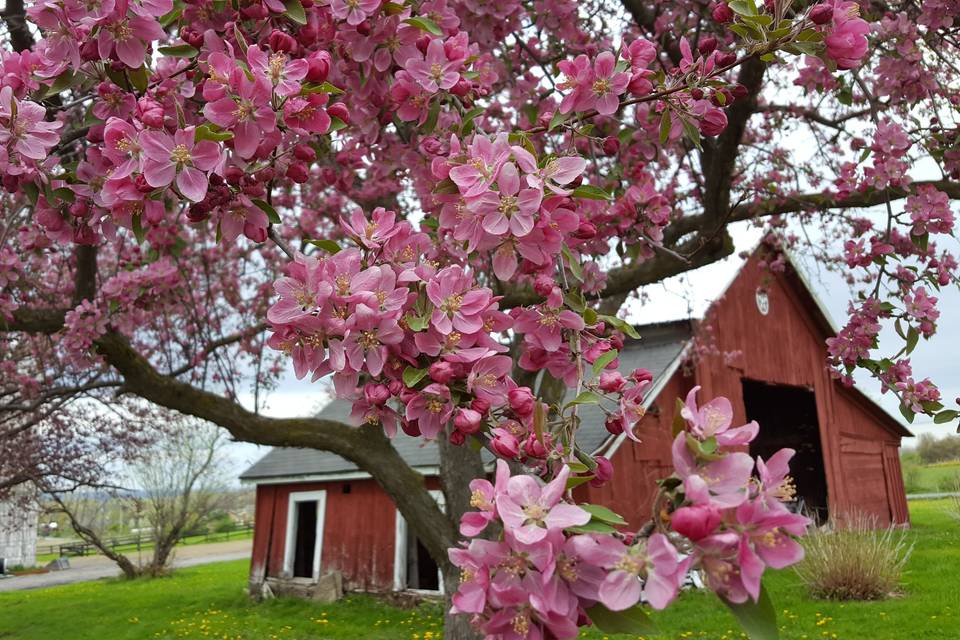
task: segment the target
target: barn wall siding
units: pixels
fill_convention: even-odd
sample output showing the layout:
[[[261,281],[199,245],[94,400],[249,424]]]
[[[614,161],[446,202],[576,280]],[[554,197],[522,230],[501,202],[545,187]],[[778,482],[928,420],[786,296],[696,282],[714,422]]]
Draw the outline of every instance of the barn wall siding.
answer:
[[[395,506],[385,492],[371,479],[345,481],[300,483],[276,485],[259,485],[257,489],[257,512],[251,573],[255,577],[267,558],[266,575],[279,578],[283,569],[289,496],[293,492],[326,490],[326,508],[320,573],[337,570],[343,572],[346,589],[365,591],[382,591],[392,588],[394,566]],[[346,485],[350,486],[349,493],[343,493]]]
[[[702,401],[721,395],[728,397],[733,405],[735,424],[746,422],[742,383],[743,378],[774,384],[792,385],[813,390],[815,394],[830,508],[841,513],[857,509],[875,516],[880,524],[909,522],[898,454],[900,438],[883,427],[879,409],[834,382],[825,366],[824,328],[811,309],[812,300],[798,292],[797,285],[782,275],[772,276],[758,267],[756,255],[748,261],[722,298],[715,302],[701,328],[705,346],[716,355],[701,355],[693,366],[693,376],[677,372],[656,400],[659,415],[646,415],[637,432],[643,443],[624,442],[613,457],[615,475],[612,481],[600,489],[583,486],[574,491],[577,499],[606,505],[637,525],[649,519],[656,491],[653,482],[672,473],[669,445],[675,399],[684,397],[694,383],[702,386],[699,397]],[[769,314],[761,315],[756,302],[756,290],[763,286],[769,298]]]

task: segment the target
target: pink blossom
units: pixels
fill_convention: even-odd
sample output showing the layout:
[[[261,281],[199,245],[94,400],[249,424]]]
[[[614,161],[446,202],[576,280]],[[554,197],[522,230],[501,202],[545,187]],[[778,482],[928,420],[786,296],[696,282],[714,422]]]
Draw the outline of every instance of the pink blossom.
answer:
[[[97,41],[100,59],[109,59],[111,53],[115,51],[119,59],[127,66],[134,70],[143,66],[149,44],[166,38],[166,34],[157,20],[148,16],[127,16],[127,1],[119,0],[114,14],[105,22],[100,25]]]
[[[429,93],[435,93],[440,90],[449,90],[459,81],[460,75],[457,70],[461,67],[461,60],[450,60],[445,50],[443,41],[438,38],[430,40],[424,59],[411,58],[406,61],[405,67],[410,76],[415,80]]]
[[[483,215],[482,228],[489,233],[499,235],[509,233],[517,237],[526,236],[534,227],[534,214],[538,211],[542,197],[542,191],[532,188],[520,190],[520,179],[515,163],[507,162],[501,168],[497,178],[499,192],[486,192],[468,205]]]
[[[837,62],[838,69],[852,69],[858,66],[862,58],[867,54],[868,44],[866,36],[870,31],[870,27],[868,23],[859,17],[859,5],[855,2],[836,2],[833,17],[833,29],[824,40],[827,56]]]
[[[470,506],[478,511],[469,511],[463,514],[460,523],[460,531],[462,535],[469,537],[477,537],[496,516],[496,498],[505,491],[510,477],[509,467],[504,460],[498,460],[496,464],[495,485],[484,479],[473,479],[469,485],[471,492]]]
[[[530,476],[512,476],[507,484],[506,492],[496,497],[497,509],[507,531],[521,543],[534,544],[544,539],[550,530],[582,525],[590,520],[590,514],[579,507],[561,502],[562,495],[566,488],[566,482],[570,472],[569,467],[565,466],[551,482],[542,487]]]
[[[0,91],[0,145],[10,146],[11,150],[25,157],[37,160],[45,159],[49,151],[60,139],[58,132],[62,126],[61,122],[45,122],[46,111],[42,106],[30,101],[21,101],[16,98],[10,86],[4,86]]]
[[[252,157],[263,140],[263,134],[273,131],[276,126],[276,115],[269,104],[270,94],[263,83],[249,80],[240,70],[235,70],[233,76],[233,85],[236,91],[236,95],[225,96],[213,102],[207,103],[203,110],[204,116],[213,123],[231,131],[234,135],[233,148],[241,158],[247,159]]]
[[[323,107],[327,103],[328,97],[325,93],[312,93],[303,98],[295,96],[288,98],[283,107],[284,122],[289,127],[312,133],[327,133],[332,120]]]
[[[222,152],[217,144],[208,140],[195,141],[194,126],[176,131],[173,137],[164,132],[147,131],[141,132],[140,139],[144,155],[143,172],[147,182],[152,187],[159,188],[169,186],[174,180],[180,193],[190,200],[198,202],[204,199],[208,185],[207,172],[215,168],[222,160]]]
[[[303,59],[296,59],[292,60],[285,53],[277,51],[269,53],[262,50],[256,45],[251,45],[247,51],[247,60],[251,71],[271,85],[276,94],[283,97],[291,96],[299,92],[301,87],[300,81],[307,75],[308,63]]]
[[[407,420],[417,420],[422,436],[428,439],[433,439],[441,432],[451,417],[453,410],[453,406],[450,402],[450,391],[446,386],[435,383],[431,383],[420,392],[407,404],[405,415]]]
[[[678,476],[683,480],[687,498],[697,504],[713,504],[719,507],[736,507],[748,498],[747,489],[754,463],[748,454],[737,452],[728,454],[717,460],[712,461],[699,468],[686,441],[687,434],[683,432],[677,435],[672,446],[673,464]]]
[[[442,269],[427,285],[426,292],[434,308],[431,318],[431,323],[441,333],[445,335],[454,330],[470,333],[479,332],[483,325],[481,314],[488,306],[492,297],[488,289],[474,288],[473,279],[462,271],[461,267],[454,265]]]
[[[512,359],[507,356],[490,356],[479,360],[474,364],[467,379],[467,388],[470,393],[495,407],[502,406],[506,401],[508,386],[507,380],[513,365]]]
[[[701,388],[698,384],[687,393],[685,404],[680,415],[689,423],[691,431],[697,438],[703,440],[715,437],[721,446],[734,446],[748,443],[754,439],[759,431],[759,426],[754,420],[740,427],[731,428],[733,413],[732,406],[729,400],[723,397],[718,397],[699,407],[696,402],[696,394]]]
[[[379,249],[381,245],[401,231],[401,226],[396,223],[396,213],[380,207],[376,207],[371,214],[372,220],[368,220],[361,210],[354,210],[348,222],[341,217],[340,226],[345,232],[356,238],[365,247],[369,249]]]
[[[330,0],[330,9],[334,17],[338,20],[345,20],[349,25],[354,26],[358,25],[364,21],[367,17],[372,15],[376,12],[380,5],[380,0]]]

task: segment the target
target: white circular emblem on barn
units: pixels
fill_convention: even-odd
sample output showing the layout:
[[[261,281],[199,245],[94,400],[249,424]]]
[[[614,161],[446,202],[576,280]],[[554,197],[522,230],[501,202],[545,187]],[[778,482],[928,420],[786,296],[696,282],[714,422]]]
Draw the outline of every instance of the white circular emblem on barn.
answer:
[[[763,315],[768,315],[770,303],[767,291],[758,287],[756,294],[756,302],[759,312]]]

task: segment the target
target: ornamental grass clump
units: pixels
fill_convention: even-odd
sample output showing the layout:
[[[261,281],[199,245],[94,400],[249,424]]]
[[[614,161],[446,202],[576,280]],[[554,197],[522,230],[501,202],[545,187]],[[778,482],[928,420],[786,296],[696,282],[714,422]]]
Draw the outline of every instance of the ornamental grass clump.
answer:
[[[795,570],[813,598],[837,600],[880,600],[896,595],[904,569],[913,547],[906,530],[892,526],[884,528],[879,526],[877,519],[861,512],[841,519],[821,529],[810,532],[803,541],[806,553],[804,560]]]

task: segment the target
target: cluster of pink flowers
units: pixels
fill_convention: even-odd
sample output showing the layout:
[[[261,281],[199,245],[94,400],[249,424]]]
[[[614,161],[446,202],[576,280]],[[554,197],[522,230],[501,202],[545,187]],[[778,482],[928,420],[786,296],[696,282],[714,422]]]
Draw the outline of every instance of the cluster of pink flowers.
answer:
[[[578,180],[586,166],[586,161],[577,155],[549,159],[541,168],[531,152],[519,145],[511,145],[505,133],[493,139],[478,134],[466,145],[456,138],[451,139],[448,157],[437,156],[431,170],[437,180],[450,180],[456,189],[455,193],[436,194],[436,199],[442,203],[439,219],[440,230],[461,246],[459,253],[464,254],[479,250],[491,251],[493,271],[500,280],[507,281],[515,275],[521,257],[539,269],[550,269],[561,248],[580,227],[580,221],[572,206],[570,184]]]
[[[5,176],[13,176],[22,174],[37,166],[48,154],[60,139],[59,131],[63,124],[57,121],[51,122],[46,121],[46,110],[35,102],[18,99],[11,86],[3,86],[0,90],[0,172]]]
[[[845,0],[834,0],[830,3],[824,3],[811,8],[811,17],[822,24],[829,22],[828,32],[824,40],[827,56],[836,62],[837,68],[843,70],[856,68],[867,54],[868,48],[867,35],[870,31],[870,25],[859,16],[859,3]]]
[[[661,495],[664,516],[649,533],[639,535],[618,531],[610,524],[625,525],[616,514],[572,503],[567,488],[571,467],[560,463],[553,480],[543,485],[530,476],[511,476],[506,464],[498,461],[494,483],[481,479],[471,482],[473,511],[463,515],[460,532],[472,540],[448,552],[451,560],[461,571],[461,584],[453,599],[453,612],[473,615],[473,621],[490,639],[575,638],[581,625],[588,624],[594,606],[620,612],[644,602],[657,609],[665,608],[676,598],[690,569],[703,569],[710,588],[734,604],[760,598],[760,580],[766,567],[782,568],[802,560],[803,550],[795,538],[805,533],[809,519],[790,511],[785,502],[794,499],[788,464],[794,452],[787,448],[756,464],[757,477],[752,476],[755,461],[746,454],[727,449],[749,443],[759,431],[756,422],[733,428],[731,403],[722,397],[697,407],[694,388],[688,396],[682,414],[688,428],[677,435],[672,448],[675,473]],[[492,522],[501,525],[494,540],[480,537]]]

